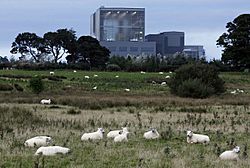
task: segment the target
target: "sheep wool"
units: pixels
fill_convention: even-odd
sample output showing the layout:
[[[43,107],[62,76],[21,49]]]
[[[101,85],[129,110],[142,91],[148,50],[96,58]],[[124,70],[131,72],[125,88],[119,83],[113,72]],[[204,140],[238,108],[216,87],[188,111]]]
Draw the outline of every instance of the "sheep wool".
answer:
[[[107,134],[107,138],[114,138],[119,135],[120,132],[128,132],[128,131],[127,127],[122,127],[122,130],[115,130],[111,131]]]
[[[51,104],[51,99],[43,99],[39,102],[42,104]]]
[[[39,155],[52,156],[58,154],[66,154],[70,152],[70,149],[68,148],[63,147],[59,146],[48,146],[46,147],[42,147],[38,148],[36,152],[35,151],[35,155]]]
[[[121,131],[119,135],[114,138],[114,142],[127,142],[128,141],[127,136],[129,132],[123,132]]]
[[[218,157],[222,160],[239,160],[239,156],[238,155],[240,151],[240,147],[238,146],[237,146],[232,150],[225,151]]]
[[[160,135],[156,129],[151,129],[151,130],[144,133],[143,137],[146,139],[157,139],[161,136]]]
[[[199,134],[195,134],[191,131],[187,131],[187,143],[208,143],[210,142],[210,138],[206,135]]]

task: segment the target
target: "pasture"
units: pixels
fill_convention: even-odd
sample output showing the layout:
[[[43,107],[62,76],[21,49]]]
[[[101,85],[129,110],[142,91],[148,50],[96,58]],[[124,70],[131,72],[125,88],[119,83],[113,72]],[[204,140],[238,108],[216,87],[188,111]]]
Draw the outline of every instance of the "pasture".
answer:
[[[80,167],[139,167],[143,168],[152,167],[190,167],[194,168],[207,167],[231,167],[244,168],[250,165],[249,157],[250,117],[250,75],[241,73],[222,73],[221,78],[225,79],[227,91],[225,94],[204,99],[193,99],[181,98],[171,95],[167,85],[160,85],[160,83],[169,80],[164,77],[172,74],[163,72],[165,74],[153,73],[141,74],[137,72],[132,73],[122,72],[96,72],[55,70],[55,79],[49,78],[49,71],[0,70],[0,84],[20,85],[24,90],[20,91],[14,89],[10,91],[0,91],[0,167],[59,167]],[[49,156],[33,156],[37,148],[28,148],[23,146],[24,140],[38,135],[50,135],[53,139],[52,145],[58,145],[70,148],[72,152],[67,155]],[[80,140],[82,133],[95,131],[99,126],[105,129],[105,136],[109,130],[121,128],[123,126],[127,126],[130,132],[127,143],[114,143],[112,139],[105,138],[101,140],[84,142]],[[210,136],[211,142],[207,145],[186,143],[186,133],[187,129]],[[35,75],[44,75],[45,91],[37,95],[32,93],[28,86],[28,80]],[[220,161],[218,155],[224,151],[232,149],[236,145],[241,146],[240,161]],[[143,140],[143,133],[152,127],[157,128],[162,138],[155,140]],[[44,98],[52,98],[52,105],[42,105],[38,103]],[[243,89],[244,93],[231,94],[230,92],[238,88]],[[124,88],[129,88],[131,92],[125,92]],[[97,85],[97,90],[91,89]],[[86,74],[90,79],[85,79]],[[95,73],[99,77],[94,77]]]

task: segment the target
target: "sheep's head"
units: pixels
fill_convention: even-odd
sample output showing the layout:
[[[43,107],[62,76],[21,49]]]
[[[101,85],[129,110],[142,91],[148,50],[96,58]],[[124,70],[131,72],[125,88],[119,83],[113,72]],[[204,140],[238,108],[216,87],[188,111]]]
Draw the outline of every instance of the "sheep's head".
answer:
[[[128,132],[128,131],[127,127],[122,127],[122,131],[124,132]]]
[[[240,148],[241,147],[237,146],[232,150],[236,153],[239,153],[240,152]]]
[[[189,130],[187,132],[187,137],[191,138],[193,136],[193,132]]]
[[[98,128],[98,131],[102,132],[100,133],[105,133],[104,129],[102,128]]]

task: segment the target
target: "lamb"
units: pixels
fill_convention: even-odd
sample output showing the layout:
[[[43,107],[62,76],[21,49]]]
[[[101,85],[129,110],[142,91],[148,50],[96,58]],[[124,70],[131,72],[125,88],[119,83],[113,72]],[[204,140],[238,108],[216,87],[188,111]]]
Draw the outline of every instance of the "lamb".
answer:
[[[82,141],[91,140],[98,140],[103,139],[103,135],[105,131],[104,130],[103,128],[97,128],[99,129],[95,132],[89,133],[84,133],[81,138]]]
[[[50,75],[54,75],[54,72],[52,71],[51,70]]]
[[[35,151],[35,155],[39,155],[52,156],[58,154],[66,154],[70,152],[70,149],[65,147],[57,146],[49,146],[45,147],[42,147],[38,148],[36,152]]]
[[[47,136],[38,136],[34,137],[25,141],[24,145],[27,147],[34,147],[47,146],[50,142],[51,144],[52,138],[48,136]]]
[[[166,82],[162,82],[161,85],[163,86],[167,84]]]
[[[238,146],[237,146],[232,150],[225,151],[221,154],[220,154],[219,158],[222,160],[239,160],[239,156],[238,156],[240,151],[240,147]]]
[[[142,74],[145,74],[145,72],[143,71],[139,72]]]
[[[98,77],[98,75],[96,74],[94,74],[94,77]]]
[[[75,70],[72,72],[76,73],[78,71]]]
[[[96,90],[97,88],[97,86],[95,86],[91,89]]]
[[[171,77],[168,75],[164,78],[169,79]]]
[[[130,89],[126,88],[127,89],[123,89],[125,90],[123,91],[130,92]]]
[[[210,142],[210,138],[206,135],[199,134],[195,134],[191,131],[187,131],[187,143],[208,143]]]
[[[41,104],[51,104],[51,99],[43,99],[39,102],[41,102]]]
[[[160,75],[164,74],[162,73],[164,72],[159,72]]]
[[[115,78],[119,78],[118,74],[117,76],[116,74]]]
[[[114,142],[123,142],[123,141],[127,142],[128,141],[127,136],[129,132],[125,132],[121,131],[119,132],[119,136],[118,134],[114,139]]]
[[[91,77],[87,76],[84,76],[85,79],[89,79]]]
[[[161,136],[160,135],[156,129],[152,128],[151,130],[144,133],[143,137],[146,139],[157,139]]]
[[[111,131],[107,134],[107,138],[114,138],[120,134],[120,132],[128,132],[128,131],[127,127],[122,127],[122,130],[115,130]]]

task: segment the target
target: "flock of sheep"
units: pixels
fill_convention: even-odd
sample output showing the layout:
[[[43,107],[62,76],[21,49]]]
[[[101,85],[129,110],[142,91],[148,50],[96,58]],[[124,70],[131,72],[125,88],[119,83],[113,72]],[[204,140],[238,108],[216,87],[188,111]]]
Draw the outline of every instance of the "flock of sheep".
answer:
[[[32,138],[25,141],[24,145],[28,147],[39,147],[35,153],[35,155],[39,155],[52,156],[58,154],[65,154],[70,153],[70,149],[65,147],[57,146],[47,146],[52,142],[52,138],[48,136],[37,136]],[[107,137],[108,138],[113,138],[114,143],[121,142],[128,142],[128,136],[129,132],[127,127],[122,127],[122,129],[120,130],[115,130],[108,132]],[[206,144],[210,142],[210,138],[206,135],[199,134],[195,134],[191,131],[187,131],[187,143],[202,143]],[[85,133],[81,136],[81,140],[84,141],[90,141],[101,140],[104,138],[104,134],[105,132],[103,128],[98,128],[96,132]],[[222,160],[238,160],[239,158],[240,147],[236,146],[234,149],[225,151],[224,152],[220,154],[219,158]],[[152,128],[150,130],[144,133],[143,138],[148,139],[146,140],[151,140],[160,138],[160,135],[156,129]]]

